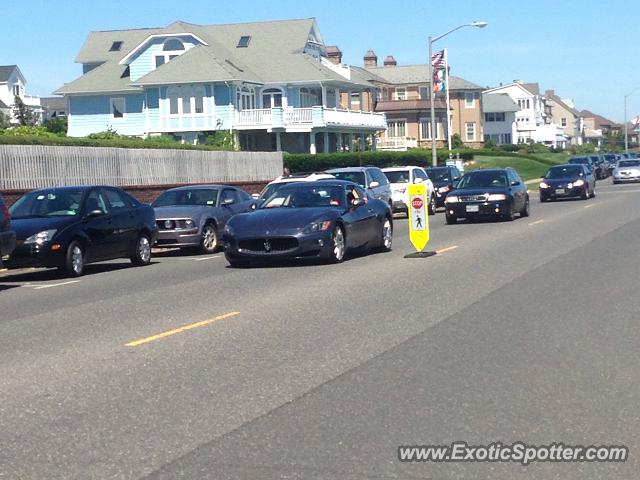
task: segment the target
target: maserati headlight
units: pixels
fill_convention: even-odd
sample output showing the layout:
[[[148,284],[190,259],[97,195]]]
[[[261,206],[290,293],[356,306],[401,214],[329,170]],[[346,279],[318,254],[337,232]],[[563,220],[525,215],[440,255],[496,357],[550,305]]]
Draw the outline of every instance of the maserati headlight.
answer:
[[[506,198],[507,198],[505,194],[490,194],[487,199],[487,201],[499,201],[506,200]]]
[[[51,241],[51,240],[57,231],[55,228],[50,230],[42,231],[31,236],[25,240],[24,244],[34,244],[41,245],[47,242]]]
[[[459,200],[458,196],[454,195],[448,195],[445,199],[445,203],[455,203],[459,202]]]
[[[306,234],[320,232],[329,230],[331,226],[331,221],[326,221],[314,222],[307,226],[303,231],[303,233],[308,233]]]

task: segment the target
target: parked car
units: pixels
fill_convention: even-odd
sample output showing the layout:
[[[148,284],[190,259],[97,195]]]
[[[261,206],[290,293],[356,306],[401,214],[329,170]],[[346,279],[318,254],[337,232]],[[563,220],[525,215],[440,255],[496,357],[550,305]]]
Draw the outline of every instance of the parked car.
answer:
[[[393,223],[391,210],[386,202],[371,198],[359,185],[341,180],[323,180],[316,182],[298,182],[282,187],[264,202],[254,213],[237,215],[230,219],[225,228],[223,236],[226,257],[231,266],[248,266],[251,262],[289,258],[321,258],[333,263],[342,262],[349,248],[370,247],[386,251],[391,249],[393,237]]]
[[[392,209],[394,213],[399,212],[408,213],[409,194],[408,193],[408,185],[425,183],[425,194],[428,204],[428,214],[433,216],[436,212],[436,197],[434,187],[429,177],[423,168],[415,166],[407,166],[405,167],[397,167],[383,168],[382,171],[389,181],[392,193]]]
[[[640,159],[619,160],[613,172],[613,183],[616,184],[626,182],[635,182],[640,181]]]
[[[10,209],[18,245],[7,261],[10,268],[23,267],[57,267],[71,276],[83,275],[85,264],[121,258],[129,258],[134,265],[148,265],[151,259],[151,247],[158,233],[153,209],[148,205],[143,204],[121,189],[104,186],[76,186],[41,189],[22,195]]]
[[[514,169],[510,168],[503,169],[488,169],[476,170],[465,173],[452,192],[448,194],[445,200],[446,218],[446,224],[455,224],[459,218],[497,217],[512,220],[517,212],[522,216],[529,216],[530,202],[527,187]]]
[[[263,189],[261,193],[252,195],[253,198],[262,201],[269,197],[278,189],[287,184],[298,182],[307,182],[325,179],[334,179],[334,176],[323,172],[318,173],[299,173],[291,175],[282,176],[271,182]]]
[[[155,212],[156,222],[159,230],[156,245],[160,247],[198,247],[202,253],[214,253],[219,247],[219,240],[221,232],[229,218],[238,213],[250,212],[256,208],[257,202],[247,193],[237,187],[222,185],[200,185],[174,188],[164,192],[151,204]]]
[[[577,157],[572,157],[568,160],[568,164],[582,164],[587,165],[588,168],[597,180],[596,169],[595,163],[590,157],[586,156],[575,156]]]
[[[11,216],[9,210],[1,195],[0,197],[0,267],[2,267],[2,257],[9,255],[13,252],[16,244],[16,234],[11,228]]]
[[[603,155],[591,155],[588,157],[592,160],[594,167],[596,180],[600,180],[606,178],[608,174],[608,167],[605,162]]]
[[[367,191],[375,198],[383,201],[389,205],[392,210],[393,206],[392,194],[390,184],[387,178],[379,168],[374,166],[365,166],[363,167],[354,167],[340,168],[329,170],[325,173],[332,174],[335,178],[348,181],[354,182]]]
[[[596,195],[596,181],[594,176],[585,164],[568,164],[566,165],[560,165],[551,167],[543,178],[540,184],[540,201],[544,202],[561,198],[580,197],[585,200]]]
[[[618,160],[619,160],[620,156],[616,154],[610,153],[606,154],[604,154],[604,157],[607,162],[608,177],[612,175]]]
[[[426,169],[426,172],[433,183],[436,194],[436,207],[444,207],[445,196],[453,189],[455,184],[458,182],[462,175],[456,166],[443,166],[441,167],[431,167]]]

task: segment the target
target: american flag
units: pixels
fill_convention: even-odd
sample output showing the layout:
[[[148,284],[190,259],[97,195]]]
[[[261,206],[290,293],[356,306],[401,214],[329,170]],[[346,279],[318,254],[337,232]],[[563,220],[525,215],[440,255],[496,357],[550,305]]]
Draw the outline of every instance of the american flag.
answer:
[[[445,52],[446,51],[442,50],[433,54],[431,59],[433,68],[436,69],[444,68],[446,67],[445,62]]]

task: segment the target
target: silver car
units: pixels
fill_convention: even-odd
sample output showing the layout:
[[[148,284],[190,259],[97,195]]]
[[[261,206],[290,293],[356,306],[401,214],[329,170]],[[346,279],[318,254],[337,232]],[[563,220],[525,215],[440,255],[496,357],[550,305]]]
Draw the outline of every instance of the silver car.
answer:
[[[613,171],[613,183],[615,184],[634,181],[635,182],[640,181],[640,159],[624,159],[618,161],[614,170]]]
[[[383,201],[389,205],[393,211],[393,205],[392,192],[390,182],[380,168],[373,166],[365,166],[361,167],[350,167],[327,170],[326,173],[333,175],[337,179],[351,181],[359,185],[364,189],[373,197]]]
[[[156,247],[198,247],[202,253],[212,253],[218,250],[220,235],[227,221],[235,214],[249,212],[255,209],[256,201],[247,193],[237,187],[222,185],[200,185],[174,188],[163,192],[153,203],[157,223],[159,231]]]

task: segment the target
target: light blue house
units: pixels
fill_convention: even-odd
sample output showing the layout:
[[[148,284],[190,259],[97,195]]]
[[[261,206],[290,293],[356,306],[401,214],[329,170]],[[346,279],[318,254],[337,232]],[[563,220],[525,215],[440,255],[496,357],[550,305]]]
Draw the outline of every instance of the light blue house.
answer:
[[[375,133],[386,129],[385,114],[371,112],[376,87],[369,82],[370,76],[360,69],[330,59],[315,19],[203,26],[177,22],[163,28],[91,32],[76,59],[83,67],[83,75],[57,90],[55,94],[64,95],[68,102],[69,135],[77,137],[111,129],[121,134],[144,137],[170,134],[189,143],[201,141],[210,133],[220,131],[232,132],[239,147],[248,150],[284,150],[292,152],[341,151],[354,148],[355,143],[375,145]]]

